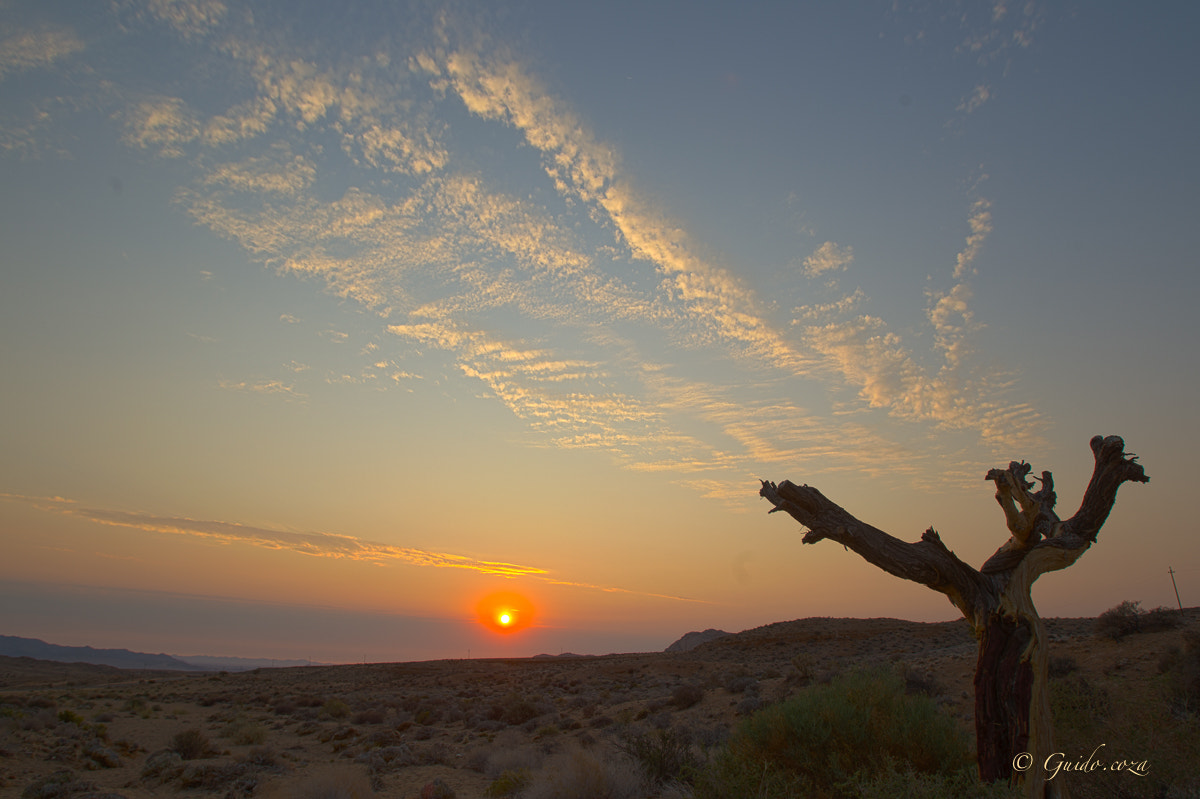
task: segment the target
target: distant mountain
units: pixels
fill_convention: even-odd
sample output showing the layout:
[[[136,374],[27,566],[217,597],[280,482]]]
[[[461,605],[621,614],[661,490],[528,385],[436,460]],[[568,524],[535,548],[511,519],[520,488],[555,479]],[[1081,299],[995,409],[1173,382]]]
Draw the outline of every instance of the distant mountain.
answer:
[[[686,652],[703,643],[730,635],[730,633],[715,629],[709,629],[702,632],[688,632],[678,640],[667,647],[664,651],[668,653]]]
[[[0,635],[0,655],[11,657],[24,657],[66,663],[86,663],[126,669],[169,670],[196,671],[203,668],[165,654],[150,654],[134,652],[126,649],[96,649],[89,646],[80,647],[55,645],[36,639]]]
[[[326,665],[306,660],[293,660],[261,659],[196,655],[178,656],[180,660],[189,664],[195,669],[209,671],[246,671],[261,668],[278,668]]]

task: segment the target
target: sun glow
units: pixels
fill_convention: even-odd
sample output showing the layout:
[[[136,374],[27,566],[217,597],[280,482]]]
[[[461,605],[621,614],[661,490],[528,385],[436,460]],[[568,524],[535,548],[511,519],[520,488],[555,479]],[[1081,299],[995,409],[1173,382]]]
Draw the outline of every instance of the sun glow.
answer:
[[[487,595],[477,602],[476,608],[478,620],[486,627],[496,632],[511,633],[529,627],[534,617],[534,606],[526,597],[510,592],[500,592]]]

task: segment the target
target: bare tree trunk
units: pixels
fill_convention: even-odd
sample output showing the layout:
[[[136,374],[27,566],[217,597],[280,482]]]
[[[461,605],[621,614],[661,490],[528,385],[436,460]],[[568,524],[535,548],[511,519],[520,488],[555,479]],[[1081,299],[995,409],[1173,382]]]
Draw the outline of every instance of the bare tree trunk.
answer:
[[[1149,481],[1135,456],[1124,454],[1124,441],[1118,436],[1096,437],[1090,442],[1095,460],[1095,469],[1078,511],[1069,519],[1061,521],[1054,510],[1056,498],[1051,472],[1042,472],[1040,490],[1026,480],[1031,467],[1021,461],[988,472],[987,479],[996,484],[996,498],[1004,512],[1010,539],[977,571],[951,553],[931,527],[916,543],[907,543],[861,521],[811,487],[763,481],[760,495],[809,529],[802,541],[809,544],[828,538],[853,550],[867,561],[896,576],[917,582],[947,595],[970,624],[979,644],[975,678],[977,762],[982,781],[1008,780],[1022,785],[1027,797],[1062,799],[1067,794],[1063,783],[1046,781],[1043,765],[1053,750],[1053,727],[1048,695],[1046,641],[1043,626],[1031,599],[1032,584],[1043,573],[1071,566],[1094,542],[1115,501],[1121,483]],[[1028,752],[1031,767],[1023,771],[1012,768],[1015,756]]]

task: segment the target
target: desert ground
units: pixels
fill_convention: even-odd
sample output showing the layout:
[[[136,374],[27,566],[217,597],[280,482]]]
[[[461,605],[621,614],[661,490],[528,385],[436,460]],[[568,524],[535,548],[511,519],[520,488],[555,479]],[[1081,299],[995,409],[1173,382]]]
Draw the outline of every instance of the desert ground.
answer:
[[[674,730],[700,750],[719,744],[747,713],[855,666],[878,664],[902,669],[913,687],[934,697],[968,730],[972,730],[975,645],[965,622],[921,623],[889,619],[812,618],[770,625],[705,643],[687,652],[299,667],[236,673],[143,672],[0,657],[0,797],[242,797],[433,796],[482,797],[507,771],[548,769],[575,752],[610,758],[622,730]],[[1164,666],[1189,632],[1200,630],[1200,609],[1189,609],[1184,627],[1112,640],[1095,634],[1095,619],[1046,619],[1056,679],[1075,680],[1092,696],[1149,696],[1158,690]],[[1191,757],[1174,743],[1150,738],[1134,743],[1095,739],[1095,744],[1142,746],[1144,751],[1111,753],[1148,760],[1151,770],[1165,758]],[[1094,775],[1075,775],[1075,795],[1140,795],[1119,787],[1092,792],[1078,781]],[[1110,736],[1110,728],[1097,726],[1096,736]],[[1138,779],[1125,774],[1131,791]]]

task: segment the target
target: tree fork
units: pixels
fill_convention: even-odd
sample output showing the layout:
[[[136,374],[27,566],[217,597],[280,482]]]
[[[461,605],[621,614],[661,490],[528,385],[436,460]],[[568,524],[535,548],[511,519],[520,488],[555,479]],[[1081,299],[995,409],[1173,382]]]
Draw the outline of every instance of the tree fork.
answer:
[[[760,495],[808,529],[802,542],[812,544],[824,539],[835,540],[886,572],[944,593],[969,622],[979,644],[975,678],[977,758],[980,776],[984,781],[1008,780],[1022,785],[1027,797],[1066,797],[1063,781],[1047,782],[1042,765],[1053,750],[1053,728],[1048,696],[1045,634],[1031,597],[1032,584],[1043,573],[1069,567],[1094,543],[1115,502],[1117,490],[1125,482],[1149,482],[1135,455],[1126,454],[1120,436],[1095,437],[1090,442],[1096,464],[1078,511],[1064,522],[1054,510],[1057,498],[1051,473],[1045,470],[1038,479],[1041,489],[1028,479],[1031,467],[1023,462],[1011,462],[1007,469],[991,469],[985,478],[994,483],[1010,537],[977,571],[949,550],[931,527],[914,543],[905,542],[859,520],[811,486],[762,481]],[[1023,773],[1013,771],[1013,758],[1024,751],[1032,756],[1033,767]]]

